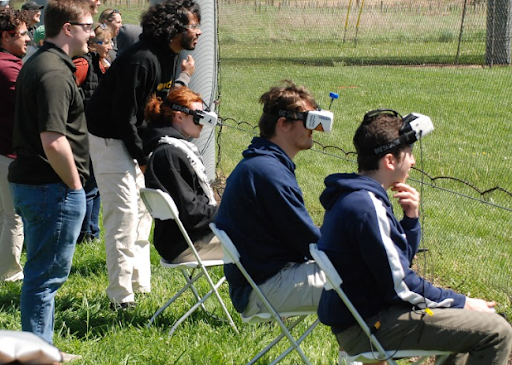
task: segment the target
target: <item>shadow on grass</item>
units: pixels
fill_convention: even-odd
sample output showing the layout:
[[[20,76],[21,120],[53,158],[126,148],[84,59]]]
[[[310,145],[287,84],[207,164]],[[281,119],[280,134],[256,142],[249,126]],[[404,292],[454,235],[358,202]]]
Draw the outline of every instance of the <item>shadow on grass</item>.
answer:
[[[79,339],[92,338],[100,338],[117,327],[127,327],[146,328],[150,319],[158,308],[153,306],[154,298],[145,298],[141,297],[136,308],[124,311],[114,311],[110,309],[109,304],[103,297],[99,296],[88,301],[84,300],[80,303],[74,295],[60,296],[56,304],[56,328],[66,327],[71,334]],[[175,307],[171,306],[158,316],[151,326],[160,330],[163,334],[167,334],[170,329],[175,323],[190,307],[183,304]],[[222,315],[222,311],[215,310],[213,316],[203,310],[198,309],[181,324],[195,325],[202,322],[214,327],[221,327],[229,323]],[[165,303],[163,299],[161,304]],[[180,330],[179,326],[176,331]]]
[[[16,282],[6,282],[0,283],[0,289],[2,294],[0,296],[0,310],[4,311],[5,308],[9,308],[9,311],[18,310],[20,309],[20,301],[22,281]]]
[[[279,65],[293,64],[307,66],[335,67],[340,66],[421,66],[425,65],[442,66],[455,66],[483,65],[484,61],[483,57],[479,55],[460,56],[457,65],[454,64],[454,57],[447,55],[409,56],[405,57],[401,56],[386,57],[368,56],[363,57],[359,56],[329,57],[310,57],[306,58],[294,57],[278,57],[273,56],[256,58],[250,57],[232,57],[228,54],[223,54],[221,57],[222,64],[231,65]]]
[[[70,277],[74,275],[78,275],[84,277],[93,275],[94,276],[101,272],[106,272],[106,260],[102,257],[94,256],[90,256],[86,259],[80,260],[74,260],[70,273]]]

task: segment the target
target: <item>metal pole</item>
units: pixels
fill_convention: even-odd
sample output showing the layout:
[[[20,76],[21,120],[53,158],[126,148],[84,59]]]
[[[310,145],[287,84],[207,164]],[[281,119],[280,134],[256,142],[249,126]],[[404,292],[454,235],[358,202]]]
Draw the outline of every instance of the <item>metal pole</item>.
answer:
[[[494,60],[495,36],[495,31],[496,11],[496,0],[492,0],[492,4],[493,8],[492,13],[492,23],[491,28],[492,26],[491,46],[491,60],[490,65],[491,69],[493,66]]]
[[[460,31],[459,33],[458,46],[455,60],[455,64],[458,64],[461,43],[463,32],[467,6],[467,0],[465,0],[463,8],[461,23]]]
[[[359,11],[358,18],[356,26],[356,31],[355,36],[354,47],[357,47],[357,41],[358,31],[360,23],[360,20],[362,12],[364,5],[364,1],[366,0],[362,0],[361,5]]]
[[[348,28],[348,24],[349,16],[351,8],[352,0],[349,1],[349,5],[348,7],[346,19],[344,32],[343,43],[345,43],[347,28]]]

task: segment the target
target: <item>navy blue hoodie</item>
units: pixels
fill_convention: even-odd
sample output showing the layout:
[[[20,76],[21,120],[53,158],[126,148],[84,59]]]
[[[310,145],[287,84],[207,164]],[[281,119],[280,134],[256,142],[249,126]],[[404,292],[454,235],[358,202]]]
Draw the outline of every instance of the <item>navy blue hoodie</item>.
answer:
[[[322,237],[317,245],[325,252],[333,263],[343,280],[342,288],[364,319],[368,318],[393,305],[402,304],[424,308],[448,307],[463,308],[465,303],[465,296],[452,291],[436,287],[416,274],[409,266],[419,246],[421,231],[419,219],[406,217],[400,222],[395,218],[386,190],[374,179],[356,174],[333,174],[325,179],[326,188],[319,199],[326,210],[324,222],[321,228]],[[333,333],[338,333],[357,323],[334,290],[328,291],[324,290],[319,305],[318,312],[321,323],[331,326]]]
[[[242,263],[257,284],[261,284],[279,272],[286,264],[291,262],[302,263],[310,259],[309,244],[317,242],[320,235],[305,207],[303,197],[295,176],[295,164],[280,147],[264,138],[255,137],[247,150],[243,152],[243,159],[229,176],[215,223],[228,234],[239,251]],[[225,275],[230,285],[230,293],[235,309],[242,313],[245,308],[252,289],[234,264],[224,266]]]

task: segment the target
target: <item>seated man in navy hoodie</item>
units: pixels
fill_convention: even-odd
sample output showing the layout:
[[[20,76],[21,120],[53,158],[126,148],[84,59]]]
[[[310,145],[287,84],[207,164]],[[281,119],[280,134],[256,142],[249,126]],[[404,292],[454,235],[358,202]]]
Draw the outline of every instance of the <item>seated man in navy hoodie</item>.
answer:
[[[260,137],[255,137],[243,155],[243,159],[229,176],[215,223],[228,234],[240,253],[241,262],[277,311],[313,310],[317,308],[325,278],[323,274],[311,259],[309,252],[309,244],[318,241],[320,233],[306,210],[301,190],[298,185],[295,174],[295,165],[292,160],[298,152],[312,148],[312,130],[307,129],[300,112],[316,110],[318,106],[310,92],[302,86],[297,86],[290,81],[285,81],[283,85],[273,87],[259,98],[263,106],[263,113],[259,121]],[[254,315],[264,307],[236,266],[230,263],[223,268],[230,287],[230,293],[235,309],[244,316]]]
[[[411,114],[403,118],[393,110],[376,110],[366,114],[353,139],[358,155],[358,174],[335,174],[325,178],[326,189],[319,198],[326,211],[318,245],[328,256],[344,280],[342,287],[367,324],[376,328],[375,335],[386,350],[436,350],[453,352],[445,364],[481,365],[485,364],[506,365],[512,345],[512,331],[510,325],[494,311],[495,303],[467,297],[449,290],[436,287],[416,274],[409,266],[419,246],[421,231],[418,208],[420,197],[418,192],[406,182],[409,171],[415,163],[411,144],[433,129],[430,118],[416,114]],[[318,310],[320,321],[330,326],[340,345],[351,355],[372,350],[370,342],[338,295],[332,290],[323,292]],[[403,219],[399,222],[393,212],[391,203],[386,192],[389,188],[403,211]]]

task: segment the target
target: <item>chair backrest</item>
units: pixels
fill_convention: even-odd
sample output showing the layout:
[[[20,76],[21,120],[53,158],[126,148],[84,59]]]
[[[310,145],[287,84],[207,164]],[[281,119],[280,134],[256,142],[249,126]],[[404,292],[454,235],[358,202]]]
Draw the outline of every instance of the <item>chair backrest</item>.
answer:
[[[210,223],[210,227],[212,231],[219,239],[223,248],[225,257],[224,258],[224,263],[232,263],[236,265],[247,281],[251,286],[253,290],[258,296],[265,305],[270,313],[273,313],[273,318],[278,318],[279,315],[254,281],[241,262],[239,253],[232,241],[229,237],[226,232],[218,228],[214,223]]]
[[[141,188],[140,193],[142,199],[146,207],[150,213],[153,218],[163,220],[174,219],[179,218],[179,212],[177,207],[174,201],[170,195],[166,193],[159,189]]]
[[[397,364],[393,360],[394,358],[415,357],[423,357],[419,360],[414,364],[420,364],[429,356],[440,356],[435,364],[442,364],[449,356],[451,352],[441,351],[404,350],[398,351],[394,350],[391,354],[387,353],[378,340],[371,332],[369,327],[359,313],[341,287],[343,280],[325,252],[318,249],[317,244],[313,243],[309,245],[311,255],[321,270],[325,273],[326,279],[324,286],[324,290],[335,290],[356,320],[358,324],[365,333],[374,347],[378,352],[383,360],[390,364]],[[379,360],[374,357],[373,350],[366,359]]]
[[[226,232],[218,228],[214,223],[210,223],[210,228],[214,234],[218,237],[223,249],[224,255],[223,259],[224,263],[231,263],[236,264],[243,267],[240,262],[240,255],[236,247]]]
[[[310,246],[310,252],[312,257],[320,268],[325,274],[326,278],[326,282],[324,285],[325,290],[335,290],[368,337],[374,337],[371,334],[370,329],[341,287],[342,279],[338,272],[324,251],[319,250],[317,244],[313,243]],[[382,348],[379,343],[378,347]]]
[[[172,197],[167,193],[159,189],[141,188],[140,193],[143,202],[153,218],[163,220],[174,219],[189,247],[193,252],[197,261],[203,265],[191,239],[188,233],[179,217],[179,211]]]
[[[336,288],[341,286],[342,282],[343,282],[339,274],[330,260],[327,256],[325,252],[319,250],[316,244],[312,243],[310,246],[310,252],[313,258],[318,265],[325,274],[327,281],[323,287],[327,290],[332,290]]]

